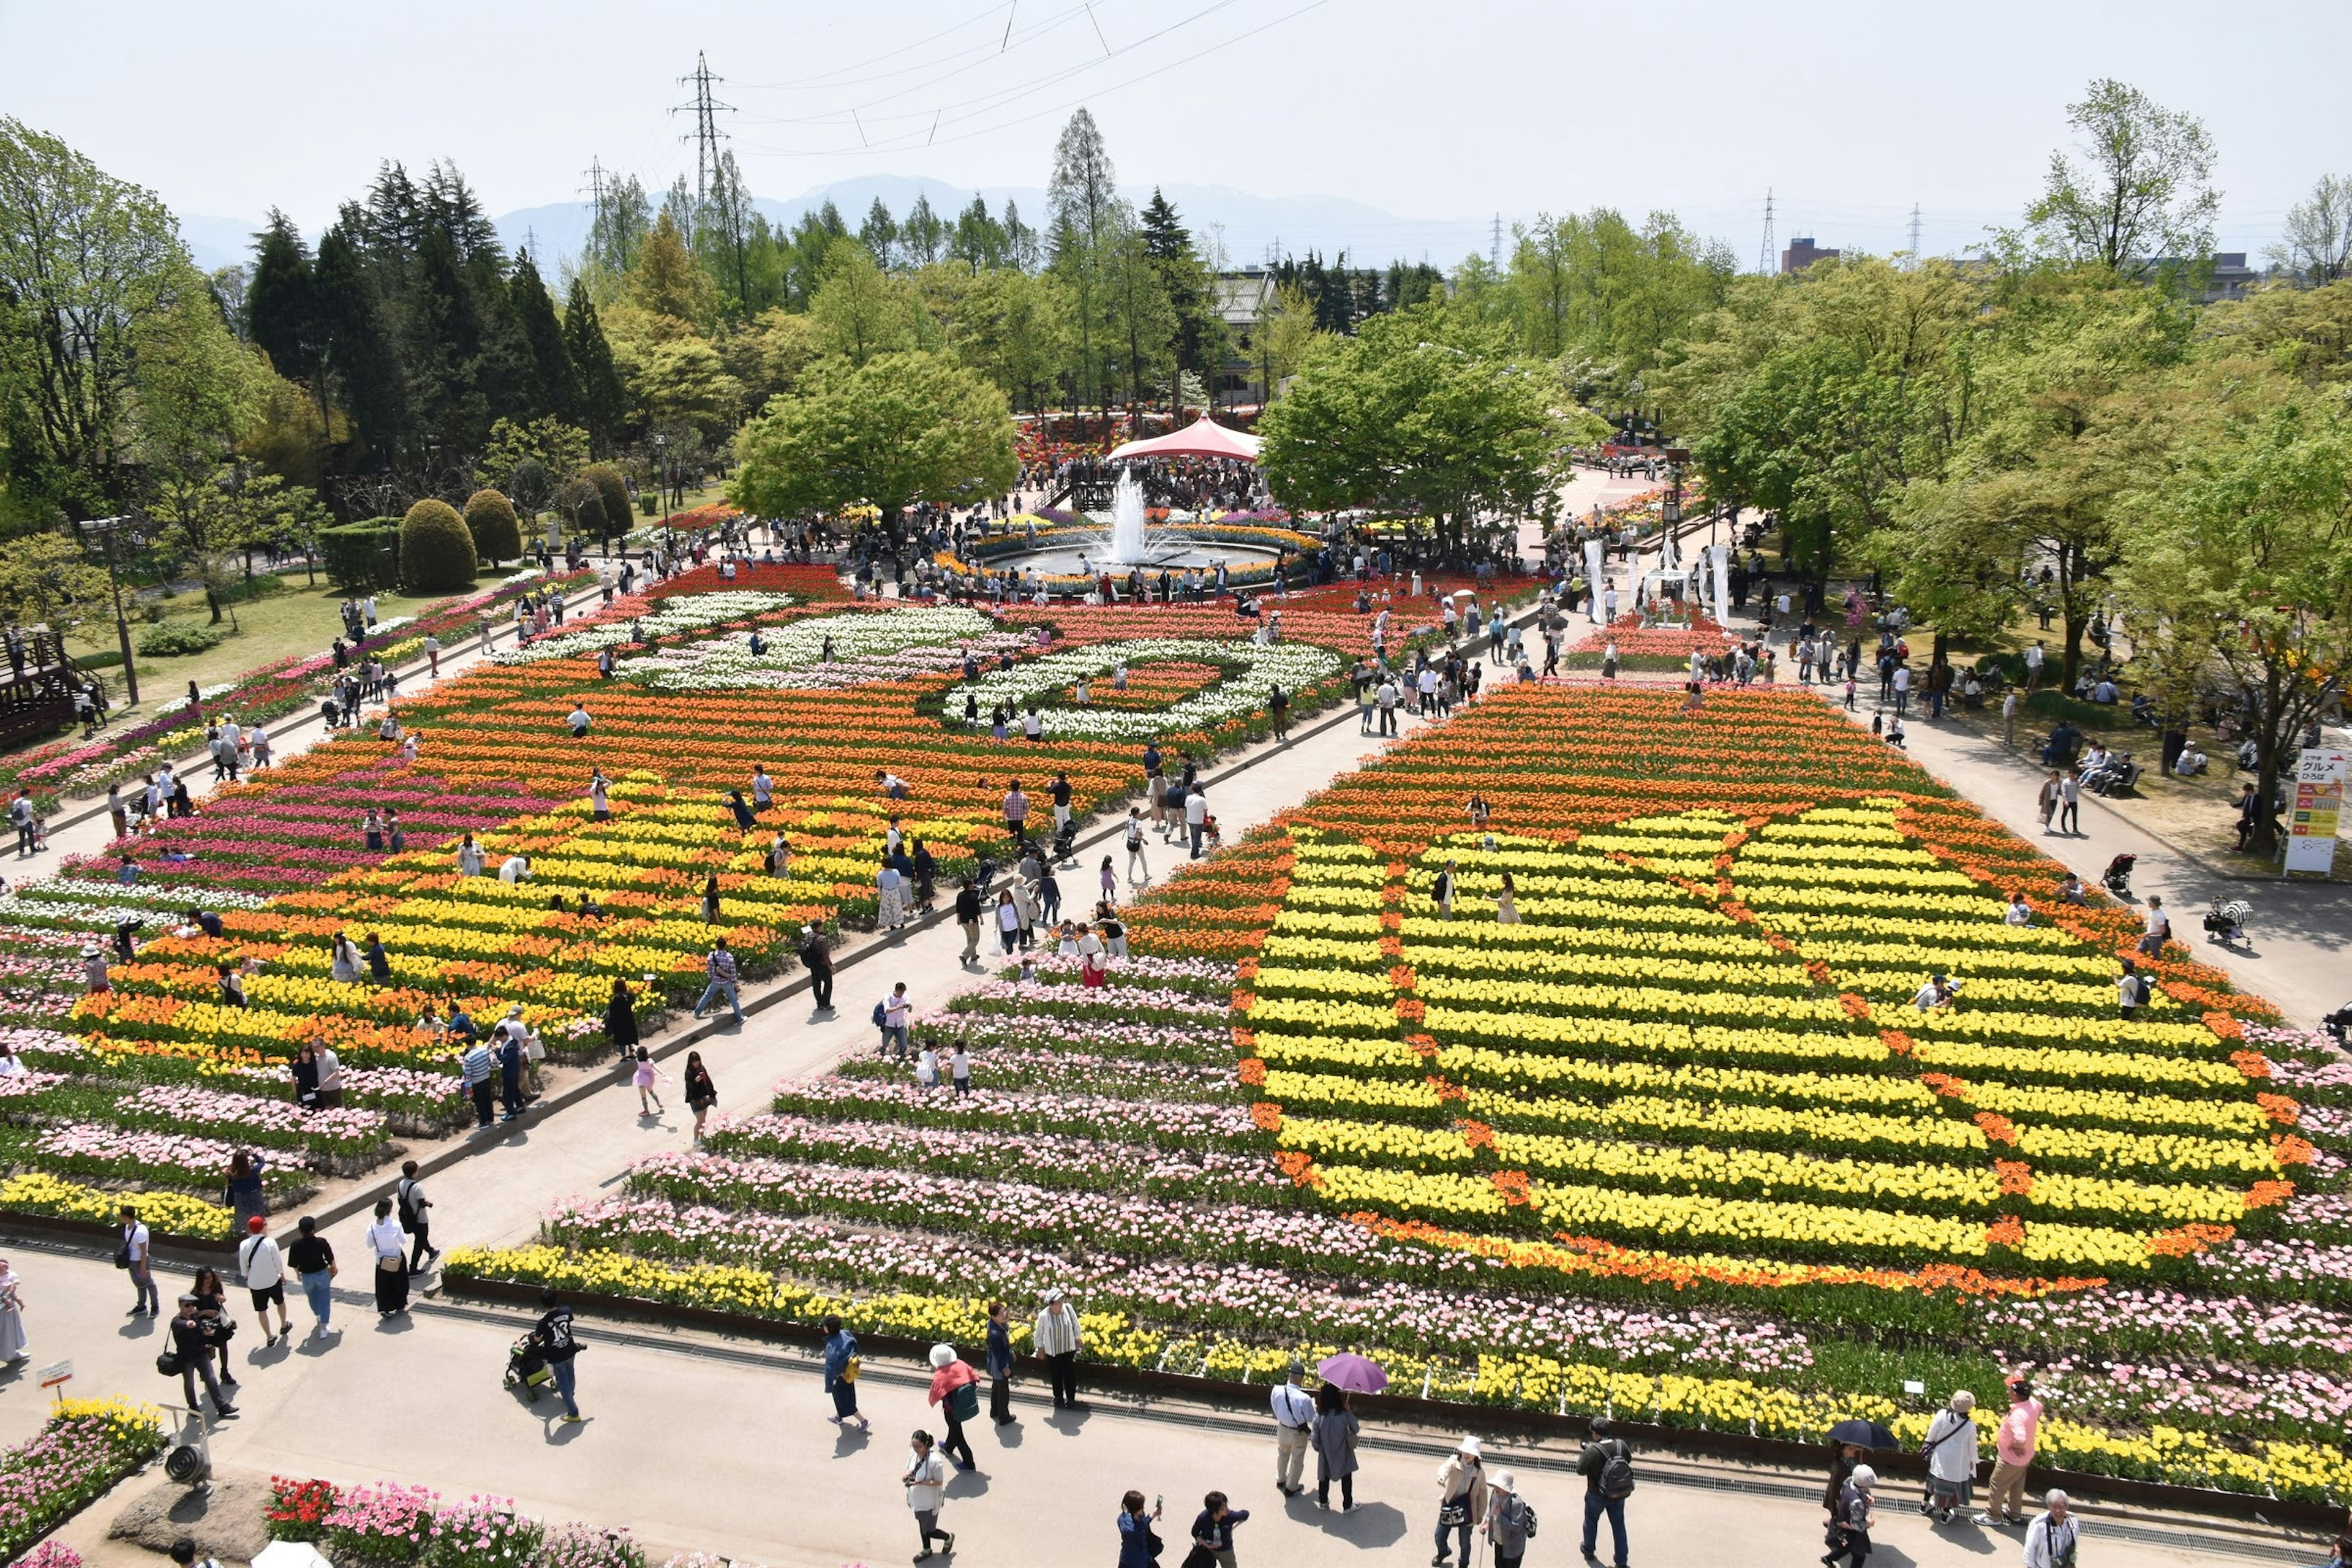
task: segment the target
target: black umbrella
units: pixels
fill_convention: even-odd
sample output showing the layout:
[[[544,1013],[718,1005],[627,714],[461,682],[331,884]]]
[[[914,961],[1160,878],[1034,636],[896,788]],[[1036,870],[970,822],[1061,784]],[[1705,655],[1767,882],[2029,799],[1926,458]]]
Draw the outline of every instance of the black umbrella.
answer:
[[[1899,1446],[1897,1439],[1888,1427],[1877,1422],[1859,1419],[1850,1419],[1835,1425],[1828,1434],[1829,1442],[1837,1445],[1849,1445],[1868,1449],[1891,1449]]]

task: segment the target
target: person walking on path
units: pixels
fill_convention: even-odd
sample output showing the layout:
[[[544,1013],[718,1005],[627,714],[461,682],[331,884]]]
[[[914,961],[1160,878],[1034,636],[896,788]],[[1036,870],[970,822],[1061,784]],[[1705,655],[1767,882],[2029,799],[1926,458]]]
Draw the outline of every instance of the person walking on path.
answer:
[[[2045,835],[2053,831],[2053,824],[2062,798],[2061,775],[2056,770],[2052,770],[2048,777],[2040,787],[2037,797],[2037,806]]]
[[[1853,1568],[1861,1568],[1873,1550],[1869,1533],[1874,1522],[1875,1472],[1869,1465],[1857,1465],[1842,1488],[1834,1518],[1830,1551],[1820,1559],[1826,1568],[1832,1568],[1843,1559]]]
[[[579,1348],[572,1310],[562,1304],[557,1292],[551,1287],[541,1293],[541,1315],[530,1334],[549,1367],[566,1411],[562,1420],[566,1425],[578,1424],[583,1419],[576,1404],[576,1357]]]
[[[992,1300],[988,1305],[984,1360],[991,1381],[990,1411],[992,1423],[1001,1426],[1016,1421],[1010,1405],[1010,1385],[1014,1364],[1011,1342],[1008,1304],[1001,1300]],[[968,1084],[968,1078],[959,1080],[960,1086]]]
[[[648,1049],[640,1045],[635,1055],[635,1065],[632,1070],[632,1084],[640,1097],[640,1117],[658,1115],[666,1110],[658,1095],[656,1084],[667,1079],[651,1059]]]
[[[1987,1510],[1977,1522],[2019,1526],[2026,1522],[2023,1508],[2025,1480],[2037,1447],[2039,1425],[2043,1412],[2043,1403],[2033,1395],[2032,1384],[2020,1371],[2007,1380],[2011,1406],[1995,1433],[1996,1461],[1987,1489]]]
[[[724,999],[730,1007],[733,1022],[740,1027],[746,1021],[740,1004],[740,969],[724,936],[713,938],[713,945],[705,962],[709,984],[693,1010],[693,1016],[698,1020],[716,1000]]]
[[[2147,898],[2144,917],[2145,933],[2137,945],[2140,952],[2148,958],[2159,958],[2165,944],[2171,935],[2170,920],[2163,907],[2161,896],[2152,894]]]
[[[1287,1363],[1286,1381],[1273,1388],[1270,1406],[1276,1428],[1276,1491],[1291,1498],[1304,1494],[1303,1471],[1316,1413],[1314,1402],[1301,1385],[1306,1366],[1297,1356]]]
[[[1146,1513],[1144,1493],[1130,1489],[1121,1498],[1121,1511],[1117,1521],[1120,1538],[1118,1568],[1153,1568],[1162,1551],[1162,1544],[1151,1526],[1160,1516],[1158,1510]]]
[[[1929,1476],[1918,1511],[1947,1523],[1969,1502],[1979,1454],[1978,1432],[1973,1416],[1974,1395],[1965,1390],[1952,1394],[1947,1407],[1934,1418],[1925,1437],[1925,1449]]]
[[[287,1250],[287,1262],[297,1276],[315,1320],[311,1336],[314,1340],[331,1331],[331,1282],[338,1271],[331,1247],[325,1238],[318,1235],[315,1218],[306,1215],[298,1222],[298,1237]]]
[[[1490,1479],[1486,1521],[1484,1529],[1494,1552],[1495,1568],[1517,1568],[1524,1555],[1533,1512],[1517,1494],[1515,1477],[1510,1471],[1500,1471]]]
[[[940,1450],[958,1473],[977,1470],[977,1464],[962,1428],[966,1421],[978,1418],[980,1406],[976,1375],[971,1367],[958,1357],[952,1345],[942,1343],[932,1346],[928,1358],[933,1370],[927,1402],[940,1408],[947,1427]]]
[[[2066,1492],[2053,1488],[2045,1496],[2045,1510],[2032,1521],[2026,1533],[2023,1559],[2026,1568],[2074,1568],[2079,1533],[2079,1521],[2072,1514]]]
[[[1316,1395],[1316,1414],[1310,1436],[1317,1458],[1318,1509],[1328,1510],[1331,1483],[1336,1478],[1340,1485],[1342,1511],[1353,1509],[1353,1477],[1360,1466],[1355,1453],[1361,1424],[1348,1405],[1347,1392],[1328,1382],[1319,1387]]]
[[[2000,711],[2003,727],[2003,745],[2012,751],[2016,749],[2016,716],[2021,705],[2018,689],[2012,686],[2004,697]]]
[[[178,1296],[176,1315],[169,1324],[177,1372],[182,1379],[185,1405],[193,1411],[202,1412],[195,1392],[195,1382],[200,1378],[219,1418],[236,1415],[235,1407],[222,1391],[212,1364],[215,1341],[198,1314],[200,1298],[192,1293]]]
[[[1616,1568],[1627,1568],[1628,1552],[1624,1504],[1633,1489],[1631,1446],[1613,1435],[1612,1425],[1606,1416],[1592,1419],[1591,1438],[1581,1447],[1577,1469],[1586,1481],[1581,1539],[1581,1554],[1589,1561],[1597,1561],[1598,1524],[1605,1514],[1611,1527]]]
[[[1125,830],[1125,846],[1127,857],[1126,875],[1131,886],[1139,889],[1148,887],[1150,881],[1150,868],[1145,851],[1144,825],[1139,809],[1130,806]]]
[[[1484,1522],[1486,1490],[1480,1441],[1475,1436],[1465,1436],[1454,1453],[1440,1466],[1437,1476],[1441,1497],[1434,1536],[1436,1552],[1432,1560],[1433,1567],[1453,1562],[1449,1535],[1457,1540],[1461,1568],[1469,1568],[1471,1532]]]
[[[826,1336],[822,1346],[824,1391],[831,1397],[835,1412],[826,1419],[835,1426],[854,1422],[861,1432],[871,1429],[869,1421],[858,1412],[856,1388],[860,1369],[859,1347],[856,1339],[842,1323],[837,1315],[828,1314],[821,1321]]]
[[[1223,1491],[1211,1491],[1203,1498],[1203,1507],[1192,1526],[1192,1552],[1186,1559],[1192,1568],[1206,1568],[1213,1563],[1216,1568],[1237,1568],[1234,1544],[1234,1528],[1250,1519],[1250,1510],[1231,1509],[1227,1496]]]
[[[375,1222],[365,1234],[374,1260],[374,1291],[379,1318],[387,1318],[405,1311],[408,1304],[409,1282],[404,1236],[393,1213],[393,1199],[386,1197],[378,1199],[374,1208]]]
[[[28,1360],[29,1352],[24,1324],[20,1279],[5,1259],[0,1259],[0,1365],[12,1365]]]
[[[502,1121],[510,1122],[519,1119],[526,1105],[523,1085],[523,1049],[519,1033],[501,1028],[496,1032],[495,1053],[499,1070],[500,1092],[503,1106]]]
[[[928,1432],[918,1428],[912,1435],[908,1467],[901,1478],[908,1506],[918,1525],[921,1549],[912,1560],[920,1563],[934,1555],[933,1540],[939,1541],[938,1553],[952,1553],[955,1537],[938,1529],[938,1520],[944,1500],[946,1470]]]
[[[2080,837],[2079,819],[2080,781],[2072,773],[2060,775],[2058,783],[2060,799],[2059,818],[2059,830],[2063,833]]]
[[[633,1059],[634,1050],[640,1042],[639,1026],[635,1011],[634,997],[626,980],[616,976],[604,1016],[604,1026],[608,1040],[615,1048],[620,1062],[625,1065]]]
[[[421,1185],[418,1162],[413,1159],[403,1162],[401,1178],[394,1189],[395,1206],[402,1229],[414,1238],[407,1271],[411,1276],[423,1273],[427,1258],[437,1259],[442,1250],[431,1244],[429,1212],[433,1205]]]
[[[1197,783],[1187,788],[1184,806],[1186,826],[1190,839],[1190,859],[1200,859],[1208,814],[1204,790]]]
[[[693,1142],[700,1142],[707,1120],[717,1100],[715,1086],[698,1052],[690,1050],[684,1072],[684,1090],[688,1105],[694,1111],[695,1117],[691,1136]]]
[[[153,1279],[151,1235],[148,1227],[140,1221],[136,1207],[126,1204],[120,1208],[121,1242],[116,1254],[132,1280],[136,1293],[134,1306],[126,1316],[157,1316],[160,1312],[160,1293]]]
[[[1047,1361],[1054,1408],[1060,1409],[1082,1408],[1076,1395],[1075,1364],[1082,1336],[1078,1316],[1059,1287],[1047,1287],[1043,1295],[1043,1307],[1033,1326],[1033,1343],[1036,1352]]]
[[[475,1037],[467,1041],[459,1061],[462,1086],[471,1099],[477,1120],[477,1131],[488,1129],[493,1124],[494,1066],[491,1049],[480,1037]]]
[[[267,1234],[267,1219],[257,1215],[247,1220],[247,1236],[239,1243],[238,1268],[265,1335],[264,1349],[272,1346],[281,1335],[290,1341],[291,1330],[284,1296],[285,1261],[277,1242]],[[269,1328],[268,1309],[274,1303],[278,1316],[278,1329],[274,1331]]]
[[[814,1010],[823,1014],[833,1009],[834,973],[829,946],[824,934],[812,923],[803,926],[803,942],[798,955],[811,976],[811,993]]]
[[[978,886],[973,879],[966,878],[959,888],[954,905],[955,918],[963,936],[963,947],[960,959],[960,966],[968,969],[976,963],[980,945],[982,906]]]

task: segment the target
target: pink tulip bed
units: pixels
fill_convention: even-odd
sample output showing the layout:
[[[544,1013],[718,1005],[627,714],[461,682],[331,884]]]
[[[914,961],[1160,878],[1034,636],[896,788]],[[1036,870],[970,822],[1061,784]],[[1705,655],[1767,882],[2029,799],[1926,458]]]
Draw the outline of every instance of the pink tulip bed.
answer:
[[[140,1467],[161,1447],[163,1436],[152,1407],[135,1407],[118,1402],[75,1400],[62,1404],[41,1432],[28,1441],[0,1451],[0,1561],[15,1561],[17,1555]]]

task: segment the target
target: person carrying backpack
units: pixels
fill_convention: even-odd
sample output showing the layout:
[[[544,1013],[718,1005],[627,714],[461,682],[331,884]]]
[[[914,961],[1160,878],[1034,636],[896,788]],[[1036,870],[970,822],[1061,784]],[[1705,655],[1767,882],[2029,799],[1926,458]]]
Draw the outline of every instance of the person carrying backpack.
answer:
[[[1595,1562],[1599,1520],[1605,1514],[1611,1525],[1616,1568],[1628,1568],[1628,1548],[1623,1506],[1634,1489],[1631,1445],[1613,1435],[1612,1425],[1607,1417],[1595,1417],[1591,1424],[1591,1438],[1582,1447],[1577,1470],[1586,1480],[1581,1550],[1584,1559]]]
[[[971,1366],[960,1359],[951,1344],[937,1343],[929,1351],[929,1360],[934,1371],[929,1392],[929,1403],[940,1407],[947,1426],[939,1450],[959,1472],[977,1470],[976,1461],[963,1432],[964,1422],[978,1418],[980,1408],[976,1374]]]
[[[413,1275],[423,1273],[426,1258],[437,1259],[442,1250],[430,1243],[429,1201],[421,1185],[418,1163],[412,1160],[404,1163],[402,1178],[395,1185],[395,1209],[402,1229],[414,1237],[414,1249],[406,1270]]]
[[[1518,1568],[1528,1541],[1538,1532],[1535,1510],[1517,1495],[1514,1473],[1502,1470],[1490,1479],[1487,1516],[1483,1529],[1492,1544],[1495,1568]]]

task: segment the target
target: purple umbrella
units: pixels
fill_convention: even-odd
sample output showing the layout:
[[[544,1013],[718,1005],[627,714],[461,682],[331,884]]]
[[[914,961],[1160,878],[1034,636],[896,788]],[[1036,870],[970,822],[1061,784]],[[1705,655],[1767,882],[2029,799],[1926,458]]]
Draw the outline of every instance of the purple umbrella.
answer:
[[[1318,1372],[1322,1380],[1347,1391],[1377,1394],[1385,1388],[1389,1381],[1387,1374],[1379,1365],[1358,1354],[1346,1352],[1328,1357],[1318,1365]]]

